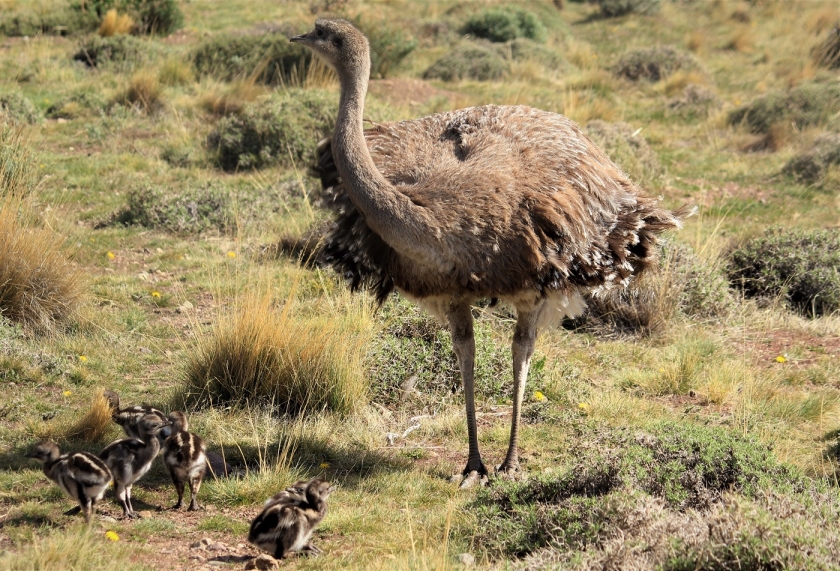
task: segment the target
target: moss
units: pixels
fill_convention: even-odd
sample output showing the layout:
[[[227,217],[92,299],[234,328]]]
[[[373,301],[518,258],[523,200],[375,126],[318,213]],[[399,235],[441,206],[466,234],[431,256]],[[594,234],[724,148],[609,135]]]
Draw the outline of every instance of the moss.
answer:
[[[773,126],[783,123],[795,123],[798,128],[825,123],[840,110],[840,82],[807,82],[791,89],[772,91],[730,112],[728,122],[732,125],[745,125],[752,133],[767,134]]]
[[[192,57],[195,68],[200,75],[209,75],[222,80],[228,81],[241,78],[252,78],[257,82],[269,85],[279,85],[288,84],[293,75],[303,73],[307,68],[312,57],[312,52],[298,44],[290,43],[285,33],[276,32],[263,34],[223,33],[214,35],[204,42],[193,52]]]
[[[547,32],[545,27],[534,13],[516,6],[505,5],[486,9],[470,17],[462,28],[462,33],[471,35],[494,42],[505,42],[519,38],[525,38],[539,42],[545,41]]]
[[[239,115],[222,118],[215,129],[208,137],[206,145],[217,165],[226,170],[259,168],[270,165],[294,166],[308,164],[314,153],[317,142],[333,131],[338,102],[336,94],[326,91],[293,89],[277,93],[265,99],[259,100],[250,105]]]
[[[750,241],[731,253],[728,271],[729,278],[733,286],[739,289],[748,297],[764,297],[781,298],[793,309],[805,315],[816,316],[832,313],[840,309],[840,275],[837,270],[840,266],[840,230],[821,230],[807,231],[795,229],[770,229],[761,237]]]
[[[509,69],[508,63],[499,51],[488,43],[464,41],[434,63],[423,74],[423,79],[439,79],[445,81],[455,81],[469,79],[484,81],[498,79],[505,75]]]
[[[642,79],[653,81],[658,81],[680,70],[698,69],[699,65],[692,55],[670,46],[659,46],[650,48],[632,50],[623,54],[613,69],[615,75],[634,81]]]

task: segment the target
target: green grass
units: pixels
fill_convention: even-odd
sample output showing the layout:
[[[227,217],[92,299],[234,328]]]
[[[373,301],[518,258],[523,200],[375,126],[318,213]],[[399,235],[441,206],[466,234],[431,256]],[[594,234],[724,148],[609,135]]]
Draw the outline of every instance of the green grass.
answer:
[[[407,302],[394,297],[375,313],[364,297],[350,297],[339,276],[270,256],[280,236],[300,234],[322,221],[317,182],[307,172],[315,143],[332,128],[338,96],[336,78],[291,49],[283,33],[306,32],[324,2],[180,2],[185,27],[172,37],[89,37],[99,21],[66,18],[66,2],[0,0],[0,32],[7,34],[0,62],[0,194],[24,201],[26,229],[52,237],[84,278],[76,309],[47,331],[0,320],[0,569],[171,568],[192,564],[175,546],[212,536],[243,557],[246,529],[265,499],[300,478],[325,477],[339,486],[314,540],[325,555],[284,562],[294,569],[458,569],[460,553],[475,555],[477,567],[654,567],[667,569],[836,566],[840,320],[829,307],[816,318],[790,311],[780,293],[747,300],[722,277],[734,250],[774,225],[807,231],[836,226],[840,211],[831,186],[839,179],[830,143],[837,130],[836,78],[813,63],[813,52],[840,16],[834,3],[663,2],[656,12],[603,18],[602,5],[567,1],[560,11],[550,1],[520,3],[545,30],[534,38],[494,43],[462,39],[464,23],[486,9],[494,21],[518,22],[509,2],[337,3],[327,8],[372,29],[378,62],[365,116],[381,122],[484,103],[524,104],[566,114],[602,145],[629,175],[672,208],[690,202],[700,206],[664,257],[663,272],[619,304],[637,323],[631,328],[608,322],[550,330],[540,336],[527,389],[521,443],[525,481],[495,484],[485,492],[459,492],[447,479],[464,468],[467,439],[459,377],[446,331]],[[64,449],[97,451],[121,433],[102,419],[90,402],[106,387],[120,393],[126,403],[148,402],[166,410],[187,404],[192,427],[231,468],[232,476],[207,477],[199,497],[208,510],[195,515],[157,510],[174,504],[174,490],[160,462],[135,487],[135,495],[152,516],[137,523],[96,519],[90,531],[63,513],[73,505],[23,454],[38,437],[56,437]],[[512,315],[506,308],[476,307],[480,446],[488,466],[499,463],[508,444]],[[676,55],[640,82],[613,74],[623,56],[671,45]],[[243,355],[259,383],[247,386],[225,366]],[[223,402],[200,398],[209,381],[226,383]],[[804,157],[817,166],[816,179],[789,167]],[[120,510],[109,494],[99,513],[116,517]],[[97,67],[73,59],[84,45]],[[241,318],[247,299],[264,303]],[[108,528],[120,534],[118,543],[104,539]],[[799,282],[782,278],[784,292]]]

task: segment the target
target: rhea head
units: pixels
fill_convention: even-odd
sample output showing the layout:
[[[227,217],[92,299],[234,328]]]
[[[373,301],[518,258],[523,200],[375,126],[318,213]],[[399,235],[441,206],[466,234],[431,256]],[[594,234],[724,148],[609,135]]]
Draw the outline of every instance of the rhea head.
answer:
[[[308,33],[290,38],[291,42],[299,43],[311,49],[341,75],[346,72],[366,77],[369,73],[369,45],[366,37],[349,21],[341,19],[317,19],[313,30]]]

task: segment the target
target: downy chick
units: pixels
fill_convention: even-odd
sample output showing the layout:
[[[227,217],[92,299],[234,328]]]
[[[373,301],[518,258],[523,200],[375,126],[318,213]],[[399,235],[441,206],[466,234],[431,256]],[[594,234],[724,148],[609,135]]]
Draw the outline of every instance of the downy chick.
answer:
[[[306,489],[309,481],[305,480],[301,480],[296,482],[284,490],[276,494],[264,502],[264,508],[281,501],[305,501]]]
[[[47,477],[57,483],[62,490],[79,503],[79,507],[70,510],[67,514],[77,513],[80,509],[84,514],[85,520],[89,523],[94,510],[95,503],[101,500],[108,486],[112,480],[111,472],[105,463],[94,455],[84,452],[62,455],[56,443],[44,441],[37,444],[33,451],[25,456],[35,459],[43,464],[43,471]]]
[[[169,421],[161,421],[156,414],[147,414],[136,423],[140,438],[136,439],[132,438],[118,440],[110,444],[100,452],[99,456],[110,469],[114,479],[117,497],[123,508],[123,516],[131,518],[139,517],[131,505],[131,489],[134,483],[147,472],[160,449],[160,444],[157,437],[160,432],[169,425]]]
[[[315,554],[321,553],[319,549],[309,542],[315,528],[322,520],[327,512],[327,499],[336,488],[322,479],[316,478],[307,483],[302,497],[293,492],[286,497],[282,496],[283,492],[274,497],[279,499],[269,503],[251,524],[248,541],[279,559],[292,552],[305,551]]]
[[[206,448],[202,438],[188,431],[188,421],[186,415],[181,412],[172,412],[168,418],[172,426],[172,434],[165,440],[163,448],[163,459],[175,486],[178,497],[177,503],[171,509],[180,509],[183,504],[185,482],[189,483],[191,498],[188,510],[193,511],[199,508],[197,497],[206,469]]]
[[[137,426],[140,419],[147,414],[151,414],[157,416],[161,421],[166,422],[167,418],[163,412],[149,405],[136,405],[120,408],[120,397],[115,391],[107,390],[102,394],[108,401],[112,410],[112,417],[113,421],[122,427],[126,435],[130,438],[141,439]],[[158,440],[162,444],[169,435],[170,432],[167,426],[158,436]]]

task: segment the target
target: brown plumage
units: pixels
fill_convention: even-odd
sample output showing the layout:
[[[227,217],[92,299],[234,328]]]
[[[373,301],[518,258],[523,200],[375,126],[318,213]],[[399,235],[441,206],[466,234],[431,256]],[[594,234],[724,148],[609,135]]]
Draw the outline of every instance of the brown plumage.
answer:
[[[437,114],[417,120],[380,124],[364,132],[362,118],[370,64],[368,40],[348,21],[319,19],[312,32],[291,39],[309,47],[337,70],[342,89],[335,136],[319,145],[319,170],[328,204],[336,211],[335,220],[324,240],[320,256],[350,280],[351,288],[370,288],[381,303],[394,288],[419,303],[448,324],[464,382],[470,450],[463,486],[486,480],[486,471],[478,452],[473,395],[474,345],[470,303],[482,298],[500,299],[515,307],[518,316],[513,345],[515,391],[510,447],[499,470],[508,473],[518,470],[518,427],[526,377],[538,329],[584,310],[583,295],[627,286],[633,277],[655,263],[657,234],[678,226],[688,210],[672,212],[659,207],[657,200],[642,193],[572,121],[558,114],[522,106],[484,106]]]
[[[37,444],[33,451],[25,456],[38,460],[42,464],[45,475],[56,483],[62,490],[79,503],[79,507],[69,510],[67,515],[82,511],[86,520],[89,524],[96,502],[100,501],[112,479],[111,472],[102,460],[91,454],[83,452],[62,455],[56,443],[46,441]]]
[[[168,418],[172,425],[172,433],[163,444],[163,459],[173,481],[178,498],[172,509],[178,509],[182,508],[185,484],[189,485],[191,496],[188,511],[193,511],[199,508],[197,497],[206,469],[206,447],[202,439],[197,435],[188,431],[188,421],[186,415],[181,412],[171,412]]]
[[[162,422],[166,422],[167,418],[163,412],[149,405],[134,405],[122,408],[119,395],[115,392],[110,390],[105,390],[103,395],[108,401],[112,411],[112,418],[114,422],[122,427],[126,435],[130,438],[139,439],[140,435],[138,428],[138,423],[141,418],[147,414],[152,414],[159,418]],[[162,444],[169,435],[169,429],[165,428],[158,436],[159,442]]]
[[[265,502],[263,510],[252,522],[249,532],[248,541],[279,559],[292,552],[305,551],[315,554],[321,553],[319,549],[310,543],[311,536],[315,528],[323,519],[327,512],[327,500],[335,488],[327,481],[317,478],[306,482],[298,482]]]

